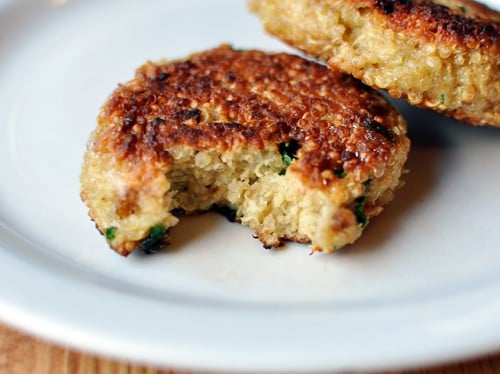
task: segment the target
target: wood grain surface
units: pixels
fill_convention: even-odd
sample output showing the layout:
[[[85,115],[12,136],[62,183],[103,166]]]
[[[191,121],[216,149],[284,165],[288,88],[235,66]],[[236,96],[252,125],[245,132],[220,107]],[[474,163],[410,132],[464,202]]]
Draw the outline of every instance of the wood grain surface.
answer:
[[[42,374],[91,374],[95,373],[102,374],[197,374],[190,371],[162,369],[141,366],[131,363],[117,361],[77,352],[64,347],[58,346],[20,332],[10,327],[0,324],[0,374],[27,374],[31,373]],[[423,368],[406,371],[394,371],[390,374],[448,374],[461,373],[484,374],[495,374],[500,373],[500,354],[493,356],[485,357],[470,361],[432,368]]]

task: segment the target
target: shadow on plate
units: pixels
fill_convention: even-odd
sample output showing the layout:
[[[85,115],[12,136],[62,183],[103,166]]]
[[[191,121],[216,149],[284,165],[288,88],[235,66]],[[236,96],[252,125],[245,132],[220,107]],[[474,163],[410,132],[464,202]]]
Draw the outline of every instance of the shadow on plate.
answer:
[[[194,241],[200,241],[204,236],[217,230],[226,219],[220,215],[212,212],[207,212],[196,215],[186,216],[180,216],[178,224],[169,230],[170,243],[162,248],[158,253],[146,254],[140,250],[136,250],[132,253],[135,258],[146,258],[155,257],[156,255],[172,253],[184,250],[191,243]]]

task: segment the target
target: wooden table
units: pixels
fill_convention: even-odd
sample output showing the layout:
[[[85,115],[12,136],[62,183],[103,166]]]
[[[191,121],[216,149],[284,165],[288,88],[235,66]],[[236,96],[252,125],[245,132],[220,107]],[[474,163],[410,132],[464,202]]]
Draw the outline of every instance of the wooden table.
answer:
[[[54,345],[40,339],[31,337],[4,325],[0,325],[0,374],[27,374],[31,373],[40,374],[91,374],[95,373],[102,374],[195,374],[187,371],[149,368],[129,363],[115,361],[77,352],[67,348]],[[391,372],[394,374],[399,373],[410,374],[437,374],[442,373],[451,374],[455,373],[490,374],[500,373],[500,354],[496,355],[434,368],[423,368],[416,370]]]

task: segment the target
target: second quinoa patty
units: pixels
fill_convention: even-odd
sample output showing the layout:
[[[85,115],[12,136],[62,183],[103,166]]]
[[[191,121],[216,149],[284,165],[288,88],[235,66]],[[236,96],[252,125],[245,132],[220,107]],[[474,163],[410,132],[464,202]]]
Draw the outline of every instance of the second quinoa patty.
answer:
[[[266,247],[277,247],[286,239],[311,243],[312,249],[330,252],[357,239],[370,218],[380,213],[398,185],[409,148],[405,122],[395,109],[377,93],[351,77],[299,57],[286,54],[268,54],[258,51],[239,51],[224,46],[188,57],[186,60],[160,64],[148,63],[138,69],[134,79],[118,87],[100,110],[97,127],[89,141],[81,176],[81,195],[99,231],[105,235],[110,246],[124,256],[137,248],[149,251],[168,242],[168,229],[177,224],[180,215],[215,209],[228,211],[232,218],[251,228]]]
[[[446,0],[438,1],[416,0],[250,0],[250,8],[259,15],[268,31],[293,46],[311,55],[324,60],[331,66],[338,68],[360,79],[366,84],[375,88],[384,89],[394,98],[404,98],[411,104],[441,112],[470,124],[500,126],[500,62],[499,13],[471,0]]]

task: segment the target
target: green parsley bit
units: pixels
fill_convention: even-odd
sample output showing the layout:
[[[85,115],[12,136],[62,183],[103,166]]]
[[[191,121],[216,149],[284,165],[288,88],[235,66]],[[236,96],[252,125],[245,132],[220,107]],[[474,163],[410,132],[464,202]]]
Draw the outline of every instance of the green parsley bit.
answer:
[[[117,230],[117,227],[112,226],[105,229],[105,236],[107,240],[111,241],[115,239]]]
[[[363,185],[366,187],[370,187],[372,182],[372,181],[371,179],[367,179],[367,180],[363,182]]]
[[[288,166],[292,163],[293,159],[291,156],[286,153],[285,153],[282,155],[282,159],[285,165]]]
[[[141,249],[147,254],[151,254],[157,252],[161,248],[161,244],[166,235],[166,229],[162,224],[151,227],[148,237],[141,242]]]
[[[347,172],[342,168],[340,169],[338,169],[334,170],[334,174],[339,178],[342,179],[346,177],[347,176]]]
[[[445,102],[445,96],[446,95],[442,94],[440,96],[440,104],[444,104]]]
[[[364,212],[364,208],[367,200],[367,196],[360,196],[355,200],[356,204],[356,205],[354,209],[354,213],[357,221],[360,226],[360,227],[364,227],[367,224],[368,220]]]
[[[297,158],[296,154],[300,146],[298,142],[293,139],[289,141],[291,142],[286,142],[280,143],[278,147],[280,153],[282,157],[282,160],[285,166],[285,168],[280,171],[280,175],[281,175],[285,174],[286,168],[288,168],[293,161],[293,160]]]

